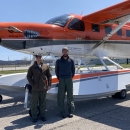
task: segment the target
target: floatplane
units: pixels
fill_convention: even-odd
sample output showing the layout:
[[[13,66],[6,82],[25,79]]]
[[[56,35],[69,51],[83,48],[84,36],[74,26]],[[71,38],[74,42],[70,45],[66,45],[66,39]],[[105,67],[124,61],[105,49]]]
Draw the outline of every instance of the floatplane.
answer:
[[[130,17],[130,0],[127,0],[112,6],[88,15],[83,16],[79,15],[71,14],[66,14],[51,19],[44,24],[36,23],[0,22],[0,45],[7,48],[24,53],[34,55],[37,53],[41,53],[43,56],[46,55],[60,56],[62,48],[66,45],[69,49],[69,55],[77,59],[78,59],[79,66],[76,74],[73,79],[74,88],[74,92],[73,92],[75,100],[84,100],[92,98],[96,98],[100,96],[113,95],[118,95],[121,99],[126,97],[126,87],[130,82],[130,69],[125,69],[121,66],[109,58],[112,57],[129,58],[130,54]],[[21,73],[17,74],[13,74],[2,76],[0,78],[0,85],[2,89],[14,90],[18,90],[22,91],[28,82],[26,78],[26,73]],[[88,57],[97,57],[101,62],[106,70],[93,70],[86,64],[85,60]],[[55,101],[57,92],[58,81],[55,74],[52,79],[52,88],[48,91],[47,98]],[[105,64],[104,60],[108,60],[116,66],[116,69],[112,70]],[[88,70],[80,72],[80,64],[82,60],[87,69]],[[27,103],[27,98],[25,98],[25,103]],[[35,59],[33,56],[32,63]],[[2,95],[1,100],[2,102]]]

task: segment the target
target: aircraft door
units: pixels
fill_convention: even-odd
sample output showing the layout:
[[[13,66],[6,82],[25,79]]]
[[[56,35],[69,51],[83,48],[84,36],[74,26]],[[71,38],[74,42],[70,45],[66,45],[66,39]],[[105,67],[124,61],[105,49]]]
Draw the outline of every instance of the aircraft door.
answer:
[[[73,55],[84,55],[85,53],[85,27],[84,22],[76,18],[74,18],[69,24],[66,28],[65,30],[67,39],[67,45],[69,49],[69,53]]]

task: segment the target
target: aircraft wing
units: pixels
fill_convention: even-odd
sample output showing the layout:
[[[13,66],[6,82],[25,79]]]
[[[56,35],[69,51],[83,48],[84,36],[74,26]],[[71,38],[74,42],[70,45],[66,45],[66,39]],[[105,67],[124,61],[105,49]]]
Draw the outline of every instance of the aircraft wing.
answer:
[[[126,0],[126,1],[120,3],[113,6],[111,6],[109,7],[94,13],[84,16],[83,15],[83,20],[86,21],[99,24],[118,24],[125,20],[128,15],[130,15],[130,0]]]

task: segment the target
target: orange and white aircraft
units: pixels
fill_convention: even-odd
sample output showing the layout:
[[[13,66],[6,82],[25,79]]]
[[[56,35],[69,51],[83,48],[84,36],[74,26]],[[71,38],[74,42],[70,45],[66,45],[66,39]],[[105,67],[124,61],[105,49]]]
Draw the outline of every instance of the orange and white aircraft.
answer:
[[[57,17],[51,19],[44,24],[34,23],[22,23],[0,22],[0,45],[5,47],[11,49],[25,53],[29,53],[33,55],[35,53],[40,53],[44,55],[48,53],[52,53],[54,55],[61,55],[61,48],[64,46],[68,46],[70,55],[79,55],[84,57],[89,55],[94,57],[94,55],[99,56],[96,52],[90,53],[90,51],[94,50],[98,50],[104,54],[101,54],[110,57],[129,57],[130,53],[130,48],[129,44],[130,40],[130,24],[125,24],[129,21],[130,15],[130,0],[127,0],[123,2],[107,8],[91,14],[85,16],[81,16],[73,14],[67,14]]]
[[[34,23],[22,23],[0,22],[0,45],[10,49],[25,53],[31,54],[33,55],[37,53],[41,53],[43,55],[50,54],[57,55],[55,56],[61,55],[61,51],[64,46],[67,46],[69,49],[69,55],[76,57],[80,57],[85,58],[88,56],[93,57],[95,56],[99,58],[107,70],[109,70],[103,61],[105,59],[106,59],[115,64],[118,68],[122,68],[122,67],[109,59],[109,57],[121,57],[128,58],[130,55],[130,23],[128,23],[130,20],[130,0],[125,0],[125,1],[104,9],[88,15],[84,16],[72,14],[67,14],[57,17],[51,19],[44,24]]]

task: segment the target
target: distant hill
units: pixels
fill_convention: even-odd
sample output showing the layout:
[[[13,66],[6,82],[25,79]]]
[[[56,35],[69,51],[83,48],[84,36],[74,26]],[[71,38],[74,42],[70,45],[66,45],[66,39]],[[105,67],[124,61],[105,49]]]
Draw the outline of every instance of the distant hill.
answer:
[[[0,65],[4,65],[2,64],[6,65],[10,64],[8,65],[13,64],[30,64],[31,62],[30,61],[18,60],[10,61],[6,61],[0,60]]]

